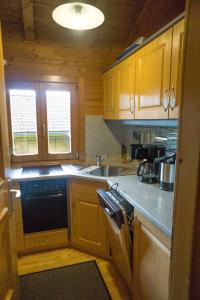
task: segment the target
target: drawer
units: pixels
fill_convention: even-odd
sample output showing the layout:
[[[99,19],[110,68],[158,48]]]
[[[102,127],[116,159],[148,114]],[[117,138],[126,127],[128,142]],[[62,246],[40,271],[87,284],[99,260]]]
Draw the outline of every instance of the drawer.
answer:
[[[103,182],[90,181],[84,180],[72,180],[71,183],[71,188],[72,192],[80,193],[84,193],[90,195],[95,195],[96,197],[96,191],[98,188],[102,188],[106,189],[107,188],[107,184]]]
[[[23,251],[24,249],[24,238],[23,225],[21,224],[17,224],[15,225],[16,241],[16,245],[17,251]]]
[[[99,204],[99,201],[97,196],[96,189],[94,194],[85,193],[77,192],[72,192],[72,198],[71,198],[73,202],[77,200],[86,202],[88,203]]]
[[[57,230],[48,232],[41,233],[37,233],[25,235],[25,249],[40,248],[40,247],[57,245],[60,244],[64,244],[68,242],[68,231],[66,230]]]

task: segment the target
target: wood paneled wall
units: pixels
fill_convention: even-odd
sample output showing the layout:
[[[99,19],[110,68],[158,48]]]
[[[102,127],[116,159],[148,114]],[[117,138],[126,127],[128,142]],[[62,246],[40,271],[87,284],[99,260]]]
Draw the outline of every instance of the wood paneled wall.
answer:
[[[51,80],[55,76],[59,76],[63,82],[65,77],[72,78],[84,78],[84,92],[85,114],[102,114],[103,102],[102,71],[115,60],[117,56],[122,49],[118,48],[93,48],[69,47],[64,44],[41,42],[28,42],[21,39],[16,39],[16,35],[7,39],[4,34],[3,47],[4,45],[4,56],[7,61],[7,64],[5,68],[6,78],[8,80],[29,80],[36,79],[40,76],[51,76]]]

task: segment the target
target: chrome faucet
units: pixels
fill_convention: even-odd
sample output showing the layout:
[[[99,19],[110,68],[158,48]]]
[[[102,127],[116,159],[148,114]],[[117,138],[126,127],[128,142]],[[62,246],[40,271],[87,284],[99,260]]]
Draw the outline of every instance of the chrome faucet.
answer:
[[[102,155],[96,155],[96,165],[98,166],[102,166],[103,159],[104,160],[107,156],[107,154],[103,154],[105,155],[100,156]]]

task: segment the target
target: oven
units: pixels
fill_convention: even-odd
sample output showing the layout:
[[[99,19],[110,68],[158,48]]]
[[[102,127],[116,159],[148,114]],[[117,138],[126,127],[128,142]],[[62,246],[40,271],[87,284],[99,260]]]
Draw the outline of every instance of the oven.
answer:
[[[132,205],[126,200],[121,196],[117,188],[117,184],[114,184],[107,192],[103,189],[98,189],[97,192],[98,196],[103,212],[105,220],[111,254],[113,259],[114,263],[124,279],[130,290],[132,287],[132,259],[133,237],[133,213],[134,209]]]
[[[24,231],[25,234],[33,233],[64,228],[68,228],[68,212],[67,201],[67,183],[66,179],[49,179],[47,180],[40,180],[20,181],[21,198],[22,206],[22,211]]]

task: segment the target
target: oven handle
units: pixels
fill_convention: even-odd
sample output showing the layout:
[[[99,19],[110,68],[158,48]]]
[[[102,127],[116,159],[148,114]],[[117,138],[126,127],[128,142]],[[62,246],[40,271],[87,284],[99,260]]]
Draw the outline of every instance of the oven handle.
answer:
[[[66,196],[62,193],[58,193],[60,194],[52,194],[37,196],[26,196],[25,195],[24,200],[28,200],[28,201],[32,200],[47,199],[58,198]]]

